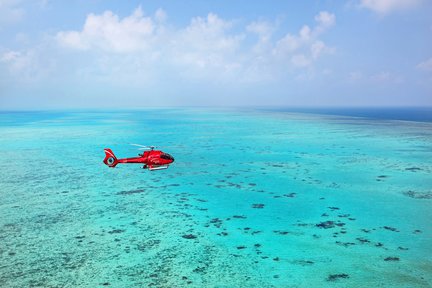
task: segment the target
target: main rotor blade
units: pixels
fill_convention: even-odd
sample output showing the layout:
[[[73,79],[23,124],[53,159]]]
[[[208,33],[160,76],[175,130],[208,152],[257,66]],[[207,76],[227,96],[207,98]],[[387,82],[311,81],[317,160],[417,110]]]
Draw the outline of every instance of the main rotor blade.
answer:
[[[144,145],[139,144],[131,143],[129,144],[133,146],[144,147],[149,147]]]

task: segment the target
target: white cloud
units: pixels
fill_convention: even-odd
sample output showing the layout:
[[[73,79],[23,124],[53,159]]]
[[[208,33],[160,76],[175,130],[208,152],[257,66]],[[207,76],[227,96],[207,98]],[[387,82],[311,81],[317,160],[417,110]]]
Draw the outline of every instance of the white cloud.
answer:
[[[335,15],[330,13],[326,11],[321,11],[315,18],[316,22],[317,20],[318,25],[316,29],[321,32],[329,28],[335,24]]]
[[[300,39],[304,40],[305,41],[309,40],[311,37],[311,28],[310,30],[309,26],[305,25],[306,26],[303,26],[299,32]]]
[[[320,54],[326,50],[326,46],[323,42],[318,40],[313,43],[310,48],[312,57],[313,59],[317,59],[320,55]]]
[[[196,52],[200,52],[210,53],[214,52],[218,53],[229,52],[238,48],[242,37],[241,35],[229,35],[229,31],[232,25],[231,23],[220,18],[211,12],[206,18],[196,17],[192,19],[190,25],[176,33],[176,37],[173,38],[177,40],[175,47],[183,46]]]
[[[3,63],[7,64],[11,73],[19,74],[22,73],[26,73],[32,65],[33,59],[35,57],[35,53],[34,52],[29,50],[30,51],[23,51],[25,52],[17,51],[8,51],[4,53],[0,56],[0,62]]]
[[[77,49],[86,50],[94,48],[104,50],[118,52],[133,52],[148,47],[155,30],[155,22],[149,17],[143,17],[142,7],[138,7],[131,15],[121,20],[114,14],[110,11],[106,11],[101,15],[96,15],[92,14],[88,15],[82,31],[76,31],[58,32],[57,37],[59,43],[65,46]],[[160,22],[164,18],[162,9],[157,11],[156,16]]]
[[[6,52],[0,57],[0,61],[6,63],[12,62],[16,60],[20,57],[20,53],[16,51],[9,51],[7,52]]]
[[[0,64],[5,64],[10,74],[16,77],[21,81],[34,81],[38,79],[43,75],[46,75],[46,72],[51,68],[52,64],[48,61],[41,64],[40,53],[35,49],[28,49],[30,50],[18,51],[8,51],[3,53],[0,57]]]
[[[426,71],[432,72],[432,58],[430,58],[418,64],[416,67],[421,70]]]
[[[5,25],[15,23],[21,21],[25,14],[25,12],[23,9],[19,7],[20,1],[18,0],[0,0],[0,28]]]
[[[167,32],[166,41],[159,41],[153,49],[158,49],[163,46],[163,53],[161,57],[169,68],[169,72],[174,74],[183,79],[193,80],[200,79],[207,79],[229,81],[242,65],[239,63],[240,59],[240,49],[243,38],[243,34],[232,34],[231,30],[233,26],[232,22],[223,19],[213,13],[209,13],[206,17],[196,17],[192,18],[188,26],[180,29],[173,29]]]
[[[269,41],[272,33],[273,32],[273,28],[271,24],[267,22],[263,21],[255,21],[257,22],[253,22],[246,26],[246,31],[249,32],[254,33],[258,35],[260,39],[260,41]]]
[[[167,18],[167,16],[166,12],[162,9],[159,8],[155,13],[155,16],[154,17],[157,22],[165,22]]]
[[[255,53],[259,58],[262,53],[265,53],[270,50],[272,45],[271,40],[272,35],[275,29],[275,28],[271,23],[264,21],[254,21],[246,26],[246,32],[254,36],[258,36],[258,40],[252,48],[252,52]]]
[[[360,5],[360,7],[366,8],[380,14],[386,14],[395,11],[399,11],[408,9],[413,8],[419,5],[420,4],[422,0],[361,0]]]
[[[285,55],[289,56],[291,62],[294,66],[301,67],[307,67],[320,57],[324,52],[332,52],[333,50],[325,45],[323,41],[319,40],[319,36],[328,29],[335,24],[335,15],[322,10],[315,18],[317,24],[312,30],[308,25],[304,25],[299,31],[297,35],[286,34],[282,39],[278,40],[272,53],[278,57],[282,57]]]
[[[302,54],[296,54],[291,57],[291,62],[297,67],[307,67],[311,62],[311,60],[309,58]]]

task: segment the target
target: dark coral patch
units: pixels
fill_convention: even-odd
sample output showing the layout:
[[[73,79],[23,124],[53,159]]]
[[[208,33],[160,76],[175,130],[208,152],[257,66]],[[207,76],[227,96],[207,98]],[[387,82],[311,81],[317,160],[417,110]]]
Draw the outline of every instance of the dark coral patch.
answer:
[[[335,227],[336,223],[333,221],[325,221],[320,223],[319,223],[315,225],[317,227],[326,229],[333,228]]]
[[[195,239],[198,237],[192,234],[186,234],[181,236],[183,237],[181,238],[190,239]]]
[[[142,193],[146,191],[143,189],[135,189],[133,190],[128,190],[122,191],[115,193],[118,195],[128,195]]]
[[[336,241],[335,243],[338,245],[345,247],[347,247],[355,245],[355,243],[351,242],[344,242]]]
[[[205,273],[206,267],[198,267],[200,266],[196,267],[193,271],[195,273]]]
[[[220,228],[222,225],[223,221],[221,219],[217,218],[214,218],[210,220],[210,223],[214,225],[215,227]]]
[[[422,169],[418,167],[408,167],[410,168],[405,168],[405,170],[413,172],[421,171]]]
[[[340,274],[331,274],[327,277],[327,281],[336,281],[340,279],[344,279],[349,278],[349,275],[344,273]]]
[[[266,205],[263,204],[252,204],[252,208],[259,209],[265,208],[263,207]]]
[[[398,257],[387,257],[383,260],[386,261],[398,261],[401,259]]]
[[[365,238],[362,238],[360,237],[355,239],[357,240],[361,243],[363,244],[368,243],[372,242],[371,241]]]
[[[314,262],[310,260],[296,260],[292,262],[294,264],[304,266],[309,266],[314,264]]]
[[[410,190],[409,191],[403,192],[403,195],[407,196],[411,198],[418,199],[432,199],[432,192],[418,192]]]
[[[395,232],[399,232],[400,231],[396,228],[388,226],[384,226],[383,228],[387,230]]]
[[[275,230],[273,232],[280,235],[285,235],[289,234],[289,231],[285,231]]]
[[[107,232],[110,234],[117,234],[125,232],[125,230],[123,229],[115,229]]]

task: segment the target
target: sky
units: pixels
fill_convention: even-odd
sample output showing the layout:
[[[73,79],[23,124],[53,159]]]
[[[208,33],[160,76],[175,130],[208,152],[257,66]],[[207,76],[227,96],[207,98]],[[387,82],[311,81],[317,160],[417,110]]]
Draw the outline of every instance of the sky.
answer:
[[[99,108],[104,109],[191,106],[347,107],[418,106],[432,106],[432,0],[355,0],[263,1],[229,0],[174,1],[162,0],[135,1],[86,0],[64,1],[36,0],[0,0],[0,110]]]

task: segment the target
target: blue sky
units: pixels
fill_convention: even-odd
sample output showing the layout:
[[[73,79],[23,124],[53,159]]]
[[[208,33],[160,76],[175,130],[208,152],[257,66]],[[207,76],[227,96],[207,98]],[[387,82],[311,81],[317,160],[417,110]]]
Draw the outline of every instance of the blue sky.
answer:
[[[432,0],[352,0],[300,1],[106,1],[99,0],[79,1],[41,1],[0,0],[0,109],[122,108],[166,106],[432,106]]]

